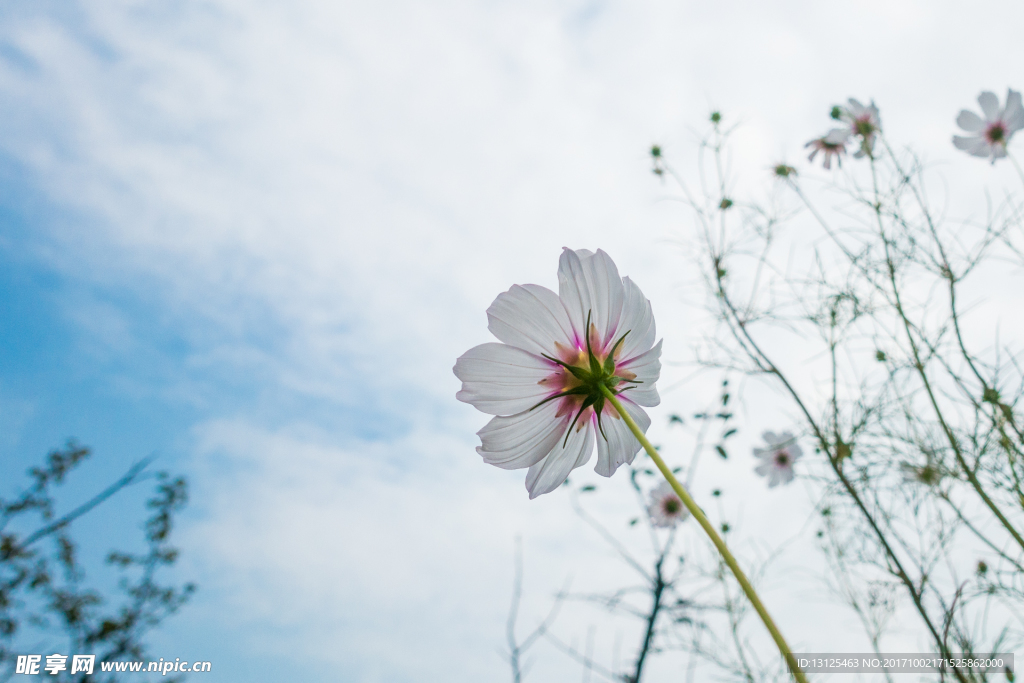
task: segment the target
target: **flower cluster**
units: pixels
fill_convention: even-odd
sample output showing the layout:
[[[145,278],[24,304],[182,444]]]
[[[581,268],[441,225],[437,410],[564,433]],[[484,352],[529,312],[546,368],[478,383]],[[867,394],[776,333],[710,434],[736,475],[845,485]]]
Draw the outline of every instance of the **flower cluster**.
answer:
[[[969,110],[962,110],[955,121],[963,131],[972,134],[967,136],[953,135],[953,146],[974,156],[990,159],[994,165],[995,159],[1007,157],[1007,145],[1015,132],[1024,128],[1024,106],[1020,92],[1008,89],[1005,105],[1001,106],[997,95],[989,91],[982,92],[978,98],[983,117]],[[804,145],[811,150],[808,160],[813,161],[821,153],[825,170],[830,168],[834,157],[841,167],[842,155],[847,154],[847,146],[852,140],[860,143],[853,156],[857,158],[874,156],[874,146],[881,129],[879,111],[873,102],[866,106],[857,100],[850,97],[847,106],[833,106],[831,114],[832,118],[845,124],[830,130],[826,135],[811,140]]]
[[[830,170],[833,155],[841,166],[841,155],[846,153],[851,138],[859,140],[859,147],[854,154],[855,158],[873,155],[876,138],[881,129],[879,112],[873,101],[868,107],[853,98],[849,98],[847,107],[835,106],[832,110],[832,117],[846,125],[834,128],[825,135],[807,142],[805,146],[812,150],[807,160],[813,161],[818,153],[822,151],[824,160],[823,167]]]
[[[595,472],[609,478],[623,463],[631,463],[641,446],[611,403],[606,401],[606,390],[616,396],[633,421],[645,432],[651,421],[641,406],[652,407],[661,402],[655,384],[660,374],[661,341],[655,345],[655,324],[649,301],[629,278],[620,278],[614,262],[605,252],[564,249],[558,265],[559,294],[539,285],[517,285],[499,295],[487,311],[490,331],[503,343],[486,343],[469,350],[458,359],[453,370],[463,385],[455,397],[494,417],[478,433],[482,444],[476,449],[485,462],[505,469],[529,468],[525,482],[531,499],[555,489],[565,481],[571,471],[589,461],[596,441],[598,456]]]
[[[754,447],[754,456],[762,461],[755,469],[756,474],[768,477],[768,484],[770,488],[791,482],[794,477],[793,463],[803,455],[801,447],[797,444],[794,435],[788,431],[779,434],[769,431],[763,432],[763,438],[767,446],[763,448]]]

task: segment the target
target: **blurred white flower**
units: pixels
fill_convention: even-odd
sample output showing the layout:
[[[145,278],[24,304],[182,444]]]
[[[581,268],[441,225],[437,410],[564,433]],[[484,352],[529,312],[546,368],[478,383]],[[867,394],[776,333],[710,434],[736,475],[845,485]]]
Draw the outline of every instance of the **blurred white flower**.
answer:
[[[641,446],[601,391],[602,384],[617,395],[624,408],[644,432],[651,420],[640,406],[656,406],[660,401],[655,385],[660,373],[661,341],[655,345],[655,323],[649,301],[629,278],[620,278],[614,262],[605,252],[564,249],[558,264],[559,294],[538,285],[517,285],[499,295],[487,311],[490,331],[503,343],[486,343],[469,350],[457,361],[453,372],[464,383],[456,398],[495,416],[478,434],[482,443],[477,449],[485,462],[506,469],[529,468],[525,483],[531,499],[555,489],[565,481],[570,471],[589,462],[596,439],[599,458],[594,471],[609,478],[622,463],[631,463]]]
[[[967,137],[954,135],[953,142],[956,147],[976,157],[990,157],[993,164],[997,158],[1005,157],[1007,144],[1014,133],[1024,127],[1024,108],[1022,104],[1020,92],[1008,89],[1005,107],[1000,108],[998,97],[992,92],[982,92],[977,99],[985,117],[984,120],[973,112],[966,110],[961,111],[956,121],[960,128],[975,135]]]
[[[768,477],[768,484],[770,488],[782,483],[788,483],[794,479],[793,463],[802,456],[802,449],[797,443],[792,433],[786,432],[778,434],[767,430],[762,436],[768,447],[762,448],[754,447],[754,455],[763,461],[755,469],[756,474]]]
[[[853,155],[857,158],[872,154],[874,143],[881,126],[879,112],[873,100],[870,105],[865,106],[854,98],[849,98],[847,107],[840,109],[840,119],[848,123],[847,135],[859,137],[861,141],[860,149]]]
[[[672,527],[689,516],[689,512],[679,497],[673,490],[668,482],[664,481],[651,492],[648,513],[653,525],[657,527]]]
[[[845,129],[835,128],[826,135],[822,137],[814,139],[805,144],[805,148],[811,148],[812,150],[807,160],[812,161],[820,151],[824,156],[823,167],[830,170],[832,157],[835,156],[841,167],[841,155],[847,152],[845,146],[848,135]]]

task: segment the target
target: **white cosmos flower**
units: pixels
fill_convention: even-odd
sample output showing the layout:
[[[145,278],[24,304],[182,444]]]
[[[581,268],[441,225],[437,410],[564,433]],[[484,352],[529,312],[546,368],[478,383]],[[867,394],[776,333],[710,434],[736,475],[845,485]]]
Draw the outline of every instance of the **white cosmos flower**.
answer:
[[[854,155],[857,159],[873,152],[873,147],[877,134],[881,129],[879,110],[872,100],[871,105],[865,106],[855,98],[849,98],[847,107],[841,108],[840,118],[848,124],[848,135],[861,137],[861,147]]]
[[[671,487],[672,486],[666,481],[651,491],[648,513],[654,526],[661,527],[672,527],[689,516],[689,512],[681,500]]]
[[[602,383],[616,393],[624,408],[644,432],[651,420],[640,406],[655,407],[660,401],[655,385],[660,373],[661,341],[655,345],[655,324],[649,301],[629,278],[620,278],[613,260],[603,251],[564,249],[558,264],[559,294],[539,285],[516,285],[498,296],[487,311],[490,331],[503,343],[488,343],[472,348],[457,360],[453,373],[464,383],[455,397],[494,417],[479,433],[482,445],[476,448],[485,462],[505,469],[529,468],[525,483],[531,499],[555,489],[565,481],[571,470],[588,462],[597,441],[598,458],[595,471],[608,478],[624,463],[631,463],[641,446],[599,388]]]
[[[802,449],[796,442],[795,438],[789,431],[778,434],[767,430],[762,436],[767,445],[766,449],[754,447],[754,455],[763,461],[755,469],[756,474],[768,477],[768,484],[770,488],[782,483],[788,483],[794,479],[793,463],[802,456]]]
[[[991,157],[992,162],[1007,155],[1006,146],[1013,134],[1024,127],[1024,110],[1020,93],[1009,88],[1005,107],[1000,108],[998,98],[994,93],[986,91],[979,95],[978,100],[985,118],[983,119],[973,112],[966,110],[962,110],[956,120],[958,126],[965,131],[976,134],[970,137],[954,136],[952,141],[956,147],[978,157]]]
[[[835,156],[841,168],[841,162],[842,154],[846,153],[846,142],[848,138],[848,130],[840,128],[836,128],[831,130],[828,134],[822,137],[814,139],[805,144],[805,148],[811,148],[811,153],[807,159],[812,162],[819,152],[823,153],[823,167],[830,170],[832,157]]]

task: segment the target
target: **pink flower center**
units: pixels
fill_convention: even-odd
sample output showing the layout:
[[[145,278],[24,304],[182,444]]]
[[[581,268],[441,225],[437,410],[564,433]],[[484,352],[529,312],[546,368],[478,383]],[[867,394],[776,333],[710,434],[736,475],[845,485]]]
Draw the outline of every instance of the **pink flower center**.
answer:
[[[775,457],[775,462],[777,466],[783,467],[788,466],[791,460],[790,455],[787,450],[781,450],[776,452]]]
[[[992,145],[1003,144],[1006,138],[1006,129],[1004,123],[1001,121],[997,121],[990,124],[986,129],[984,135],[985,139]]]
[[[591,368],[590,351],[599,365],[603,366],[612,351],[612,342],[605,343],[601,339],[595,325],[590,324],[589,339],[579,340],[571,347],[556,342],[554,358],[569,366],[589,372]],[[559,407],[556,417],[576,416],[577,432],[595,415],[594,405],[590,405],[580,413],[580,409],[588,399],[587,394],[571,394],[558,399]],[[552,373],[538,383],[551,390],[551,397],[586,385],[586,383],[565,367],[552,362],[555,367]],[[619,366],[622,344],[617,344],[612,359],[615,368],[610,374],[627,381],[636,379],[636,374]],[[601,415],[620,419],[614,407],[602,399],[597,404],[601,410]],[[590,350],[586,347],[589,340]]]

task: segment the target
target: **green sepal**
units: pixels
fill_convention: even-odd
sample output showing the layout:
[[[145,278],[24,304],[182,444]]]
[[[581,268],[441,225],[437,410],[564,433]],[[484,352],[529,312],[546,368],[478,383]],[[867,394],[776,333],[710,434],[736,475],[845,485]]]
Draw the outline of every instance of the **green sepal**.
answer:
[[[614,357],[619,347],[631,330],[623,334],[613,346],[604,362],[604,368],[605,374],[611,375],[614,371],[615,365]]]
[[[530,408],[530,411],[552,400],[572,395],[585,395],[589,393],[588,388],[581,386],[547,397]]]
[[[597,419],[600,434],[604,437],[605,441],[608,441],[607,435],[605,434],[601,417],[605,400],[603,393],[595,403],[595,412]]]
[[[576,423],[583,412],[589,407],[594,404],[596,400],[594,396],[588,395],[574,418],[567,431],[565,439],[563,442],[563,448],[565,448],[569,437]]]
[[[591,376],[600,376],[602,372],[601,364],[596,358],[592,350],[590,340],[590,335],[591,317],[592,311],[588,311],[588,315],[585,330],[585,337],[590,368]]]
[[[566,369],[578,379],[585,382],[590,381],[592,377],[591,373],[588,373],[585,369],[570,365],[560,360],[546,354],[540,354],[545,358],[557,364]]]

